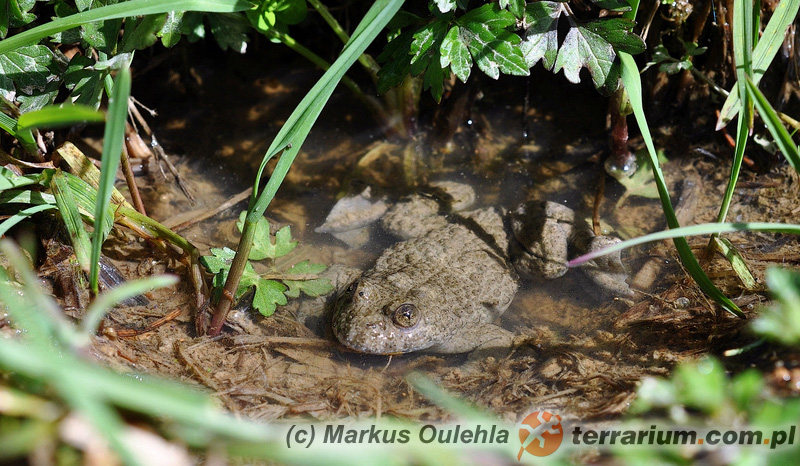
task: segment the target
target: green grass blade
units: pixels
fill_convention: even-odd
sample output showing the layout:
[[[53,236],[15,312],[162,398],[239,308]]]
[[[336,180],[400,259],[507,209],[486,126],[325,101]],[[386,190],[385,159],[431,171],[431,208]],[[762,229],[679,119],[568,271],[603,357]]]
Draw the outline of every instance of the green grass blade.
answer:
[[[73,193],[64,174],[61,170],[57,170],[52,178],[50,187],[56,201],[56,205],[61,215],[63,223],[67,232],[79,265],[83,271],[88,273],[90,269],[90,262],[92,246],[89,236],[85,228]]]
[[[724,222],[727,216],[731,203],[740,172],[749,132],[749,126],[746,118],[739,118],[737,125],[737,133],[735,149],[727,186],[721,202],[717,218],[717,222]],[[745,101],[750,104],[753,101],[748,97]]]
[[[95,222],[106,222],[111,193],[113,189],[123,144],[127,114],[128,102],[131,86],[131,75],[128,67],[124,66],[114,80],[114,84],[108,106],[108,115],[104,133],[103,153],[101,159],[101,177],[98,189],[97,203],[94,212]],[[90,278],[90,287],[95,295],[98,291],[99,257],[105,237],[101,228],[96,228],[93,233]]]
[[[35,205],[21,210],[3,221],[0,225],[0,238],[4,235],[17,224],[36,213],[43,211],[54,209],[57,207],[47,204],[43,204],[41,205]]]
[[[81,324],[84,334],[88,337],[95,333],[103,317],[118,303],[128,298],[140,295],[156,288],[160,288],[170,286],[178,282],[177,276],[163,275],[136,280],[124,283],[100,294],[88,308],[82,320]]]
[[[632,56],[620,51],[619,56],[621,60],[621,77],[629,97],[634,114],[646,145],[651,160],[653,173],[667,223],[670,228],[679,228],[679,224],[672,206],[664,177],[661,171],[656,150],[650,134],[643,108],[641,84],[638,68]],[[682,262],[689,273],[703,291],[728,311],[740,317],[744,317],[739,308],[718,289],[703,271],[685,239],[677,237],[673,240]]]
[[[757,86],[783,43],[787,29],[793,22],[800,8],[800,0],[782,0],[777,6],[752,54],[753,61],[752,66],[752,79]],[[741,106],[739,95],[739,87],[735,86],[726,100],[720,113],[716,130],[720,129],[726,125],[736,116]]]
[[[727,233],[743,231],[757,231],[800,235],[800,225],[791,224],[760,222],[740,222],[736,223],[709,223],[671,229],[649,234],[617,243],[607,248],[583,255],[570,261],[569,266],[574,267],[596,258],[642,244],[667,239],[675,239],[690,236]]]
[[[8,168],[0,166],[0,191],[26,186],[28,185],[41,183],[43,177],[37,174],[25,175],[17,175]]]
[[[797,147],[775,111],[766,98],[760,91],[753,80],[747,79],[747,86],[758,112],[771,134],[775,142],[779,149],[784,155],[789,163],[796,171],[800,171],[800,155]]]
[[[249,2],[242,0],[132,0],[115,4],[92,9],[66,17],[54,20],[0,41],[0,54],[28,45],[36,44],[39,40],[54,34],[91,22],[112,19],[164,13],[172,11],[236,12],[250,9],[253,5]]]
[[[55,128],[68,126],[79,123],[100,122],[104,121],[104,117],[103,113],[84,105],[72,104],[74,105],[54,106],[55,105],[46,106],[42,109],[22,114],[18,121],[18,130],[27,130],[33,128]]]

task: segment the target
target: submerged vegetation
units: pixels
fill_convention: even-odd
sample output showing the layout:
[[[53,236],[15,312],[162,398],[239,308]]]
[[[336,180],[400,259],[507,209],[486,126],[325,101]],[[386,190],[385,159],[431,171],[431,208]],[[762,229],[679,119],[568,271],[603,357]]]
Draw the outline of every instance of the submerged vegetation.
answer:
[[[634,115],[649,158],[642,170],[650,169],[669,229],[656,238],[673,238],[684,267],[706,295],[738,318],[745,314],[708,276],[684,235],[714,233],[705,255],[721,251],[741,276],[750,275],[732,244],[718,234],[743,230],[798,234],[796,224],[726,223],[754,129],[763,124],[771,146],[796,170],[800,169],[796,119],[775,109],[759,87],[790,29],[796,27],[800,0],[782,0],[762,22],[761,10],[744,0],[723,3],[731,12],[730,38],[736,83],[714,81],[724,74],[725,58],[717,69],[697,65],[710,53],[700,34],[715,2],[703,3],[705,18],[692,35],[680,34],[687,17],[670,18],[675,29],[654,40],[643,39],[654,17],[640,13],[638,1],[592,0],[588,2],[435,0],[422,5],[389,0],[358,3],[359,23],[349,32],[342,22],[343,14],[317,0],[202,0],[58,1],[8,0],[0,12],[0,234],[18,239],[27,252],[21,252],[6,239],[2,244],[0,297],[9,319],[2,319],[2,329],[20,329],[21,335],[6,334],[0,344],[0,365],[6,372],[0,390],[11,402],[0,407],[0,458],[27,456],[46,441],[55,443],[58,424],[80,413],[127,464],[148,463],[132,449],[121,410],[163,420],[158,429],[167,437],[210,455],[220,454],[290,461],[307,461],[278,450],[276,431],[221,414],[207,396],[169,382],[135,379],[95,367],[83,357],[114,303],[175,281],[168,276],[136,281],[111,289],[100,287],[103,244],[130,231],[182,265],[191,285],[197,333],[218,336],[234,303],[253,290],[252,307],[267,317],[290,298],[326,295],[334,286],[319,275],[327,266],[303,260],[278,269],[275,261],[295,248],[288,225],[272,233],[264,214],[277,194],[313,126],[340,82],[374,116],[387,135],[416,144],[420,134],[421,98],[446,101],[449,93],[481,72],[495,81],[503,75],[526,76],[538,65],[577,84],[583,78],[608,99],[612,156],[629,155],[627,115]],[[146,215],[129,162],[130,140],[140,135],[126,126],[146,126],[131,95],[131,67],[138,52],[213,37],[221,49],[244,53],[255,32],[287,47],[326,71],[294,109],[267,150],[254,179],[250,204],[237,223],[241,236],[237,250],[219,246],[206,257],[189,241]],[[719,129],[735,120],[734,155],[716,223],[680,229],[645,112],[646,95],[640,74],[649,68],[677,78],[689,73],[725,99],[716,122]],[[728,382],[722,363],[711,358],[679,366],[671,380],[646,379],[631,413],[663,413],[679,424],[696,414],[723,425],[739,418],[761,426],[796,421],[800,406],[772,392],[762,373],[742,372]],[[36,284],[37,245],[26,237],[29,227],[53,220],[64,230],[77,286],[89,290],[92,302],[77,325],[67,321],[58,305]],[[753,342],[734,356],[740,357],[766,344],[795,355],[800,337],[800,281],[796,272],[771,268],[766,280],[776,299],[752,324]],[[105,126],[99,171],[61,129],[104,122]],[[342,52],[331,62],[311,50],[319,39],[302,26],[313,12],[329,29],[325,34],[343,44]],[[414,388],[466,416],[464,406],[418,381]],[[621,184],[641,190],[650,176],[641,170]],[[123,171],[131,201],[114,188],[118,167]],[[368,77],[366,83],[345,75],[357,61]],[[69,462],[75,447],[59,450],[51,445],[57,462]],[[250,261],[271,260],[271,272],[257,273]],[[345,459],[365,463],[375,459],[350,450]],[[676,460],[681,452],[655,453],[650,459]],[[149,129],[152,151],[162,150]]]

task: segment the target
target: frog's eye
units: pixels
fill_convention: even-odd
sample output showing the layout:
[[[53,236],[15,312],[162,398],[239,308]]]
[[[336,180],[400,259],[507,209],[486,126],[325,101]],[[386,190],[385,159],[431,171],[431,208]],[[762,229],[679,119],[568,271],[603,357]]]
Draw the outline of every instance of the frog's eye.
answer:
[[[420,314],[415,305],[408,303],[404,303],[397,307],[393,312],[391,317],[394,324],[404,329],[409,329],[415,326],[418,322],[420,318]]]

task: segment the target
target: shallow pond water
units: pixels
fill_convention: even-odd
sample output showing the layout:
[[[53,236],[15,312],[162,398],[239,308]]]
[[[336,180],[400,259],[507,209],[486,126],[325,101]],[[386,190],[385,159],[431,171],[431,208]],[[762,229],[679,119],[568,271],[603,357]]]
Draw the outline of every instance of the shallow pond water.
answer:
[[[577,269],[556,280],[526,280],[500,322],[505,328],[529,337],[526,344],[502,354],[373,356],[350,353],[335,344],[323,320],[308,318],[326,307],[324,298],[293,299],[268,319],[249,311],[234,311],[235,330],[227,329],[220,339],[196,338],[188,311],[172,324],[130,340],[98,339],[97,347],[104,355],[124,354],[120,364],[192,380],[214,389],[228,408],[261,419],[301,416],[321,418],[356,417],[390,414],[419,420],[441,418],[447,415],[418,395],[404,377],[413,370],[421,371],[446,388],[511,421],[533,408],[549,408],[578,417],[617,415],[626,409],[638,381],[645,375],[664,375],[680,358],[735,346],[740,321],[719,312],[681,273],[672,248],[666,243],[627,252],[622,256],[639,293],[630,300],[606,297]],[[524,115],[525,81],[506,80],[510,90],[479,100],[454,137],[462,144],[437,152],[425,146],[424,138],[414,142],[430,180],[446,179],[467,182],[476,188],[479,206],[499,205],[508,208],[528,199],[552,200],[572,207],[582,217],[591,219],[595,194],[603,193],[598,218],[616,234],[626,237],[663,228],[664,222],[657,200],[634,196],[617,205],[626,190],[604,175],[601,155],[605,142],[604,101],[590,89],[575,88],[548,75],[536,77],[538,83]],[[198,93],[183,94],[171,87],[143,92],[139,100],[162,111],[154,128],[198,200],[193,205],[170,183],[140,179],[152,217],[173,225],[246,189],[272,136],[318,73],[312,70],[272,70],[270,74],[232,59],[232,75],[209,68]],[[379,236],[358,250],[315,230],[353,180],[354,167],[383,139],[345,94],[339,92],[328,105],[268,211],[273,226],[289,225],[300,246],[278,264],[278,268],[305,259],[324,264],[363,268],[369,265],[392,240]],[[676,151],[685,141],[672,141],[675,160],[664,167],[684,223],[712,220],[725,178],[714,160],[679,158]],[[766,209],[763,199],[793,195],[797,183],[768,184],[757,175],[749,174],[755,188],[742,188],[742,201],[732,213],[752,219],[767,215],[789,221],[797,214],[784,203]],[[235,247],[239,237],[233,222],[247,202],[240,202],[229,210],[179,231],[206,255],[210,247]],[[392,199],[398,199],[412,189],[381,184],[383,174],[402,170],[399,141],[359,174]],[[740,287],[716,261],[711,276],[736,296]],[[763,297],[757,290],[739,298],[748,314]],[[173,291],[162,292],[164,308],[183,299]],[[794,180],[786,171],[775,171],[769,179]]]

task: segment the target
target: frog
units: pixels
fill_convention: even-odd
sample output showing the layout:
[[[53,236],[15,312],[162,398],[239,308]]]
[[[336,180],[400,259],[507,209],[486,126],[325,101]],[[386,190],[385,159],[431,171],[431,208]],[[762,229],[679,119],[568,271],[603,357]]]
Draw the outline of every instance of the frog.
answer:
[[[510,213],[496,206],[470,210],[476,196],[470,187],[457,182],[439,182],[432,186],[439,195],[414,194],[391,207],[381,220],[383,229],[402,239],[383,251],[372,266],[349,284],[335,299],[331,319],[332,334],[346,349],[361,353],[394,355],[416,352],[437,353],[466,353],[477,349],[506,348],[513,346],[516,335],[494,323],[511,305],[518,290],[521,276],[555,278],[566,273],[570,245],[589,247],[608,244],[614,240],[596,237],[584,228],[576,228],[575,213],[567,207],[551,201],[523,203]],[[611,273],[618,279],[626,275],[617,255],[617,262],[611,261]],[[613,292],[626,294],[625,287],[615,283]]]

